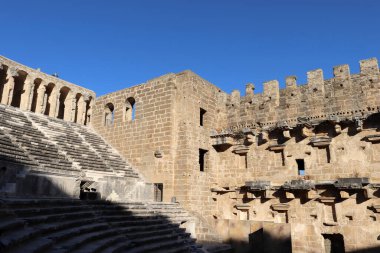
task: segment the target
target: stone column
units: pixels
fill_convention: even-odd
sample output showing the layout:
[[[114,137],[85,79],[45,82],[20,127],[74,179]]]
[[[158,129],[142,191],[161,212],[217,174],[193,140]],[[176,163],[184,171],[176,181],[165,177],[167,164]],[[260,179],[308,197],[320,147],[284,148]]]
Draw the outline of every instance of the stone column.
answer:
[[[6,80],[7,78],[7,83],[4,84],[3,92],[1,100],[1,103],[6,105],[10,105],[12,101],[14,86],[15,84],[13,76],[17,76],[18,74],[16,69],[9,67],[7,71],[7,75]]]
[[[44,112],[44,105],[46,105],[46,100],[45,102],[46,96],[45,97],[46,88],[45,83],[42,81],[37,90],[37,94],[36,109],[35,113],[39,113],[43,114]]]
[[[30,110],[30,107],[32,102],[34,90],[34,83],[35,77],[30,75],[27,75],[24,85],[24,91],[21,96],[20,107],[21,110]]]
[[[94,104],[94,100],[92,97],[91,99],[88,110],[87,109],[86,116],[87,118],[86,125],[90,125],[92,121],[92,112]]]
[[[59,88],[56,86],[55,86],[52,91],[49,98],[50,108],[49,115],[50,117],[54,117],[56,118],[58,114],[59,104]]]
[[[85,120],[86,106],[86,104],[84,96],[81,96],[78,100],[77,105],[78,109],[77,110],[77,123],[83,125]]]
[[[73,122],[75,111],[75,99],[74,95],[72,91],[69,91],[66,98],[64,103],[65,105],[64,118],[62,118],[66,121]]]

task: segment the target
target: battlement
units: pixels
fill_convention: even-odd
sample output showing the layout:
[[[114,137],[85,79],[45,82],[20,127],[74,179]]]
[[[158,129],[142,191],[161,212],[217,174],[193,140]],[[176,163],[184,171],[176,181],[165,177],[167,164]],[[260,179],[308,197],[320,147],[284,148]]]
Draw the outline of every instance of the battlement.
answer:
[[[333,79],[324,79],[323,73],[323,69],[318,69],[312,70],[307,72],[307,81],[306,85],[310,88],[308,89],[314,91],[324,91],[324,86],[328,84],[327,82],[331,81],[334,79],[347,79],[351,77],[349,66],[350,65],[345,64],[339,65],[333,67]],[[379,69],[378,62],[376,58],[371,58],[369,59],[362,60],[359,62],[360,66],[360,73],[356,75],[362,76],[379,75]],[[270,94],[276,94],[280,92],[279,84],[278,80],[271,80],[263,83],[263,93],[267,95]],[[290,88],[297,88],[297,76],[291,75],[285,78],[285,82],[286,86],[285,89]],[[254,89],[254,85],[250,82],[246,87],[246,96],[247,94],[251,95],[252,94],[251,90]]]
[[[333,67],[333,78],[325,79],[322,69],[311,70],[307,72],[307,83],[304,85],[297,85],[297,76],[288,76],[285,80],[286,88],[280,89],[279,81],[275,80],[268,81],[263,83],[263,94],[253,94],[253,84],[246,85],[246,94],[240,98],[240,104],[236,101],[240,96],[237,91],[233,91],[230,97],[231,103],[236,106],[233,110],[227,106],[229,118],[229,126],[237,125],[242,122],[251,121],[266,125],[274,125],[278,122],[283,121],[293,121],[300,117],[305,117],[326,118],[332,115],[349,115],[365,117],[374,112],[379,110],[380,104],[380,97],[379,92],[380,82],[378,62],[376,58],[372,58],[359,61],[360,67],[360,73],[351,75],[349,65],[339,65]],[[237,106],[240,110],[235,110]]]

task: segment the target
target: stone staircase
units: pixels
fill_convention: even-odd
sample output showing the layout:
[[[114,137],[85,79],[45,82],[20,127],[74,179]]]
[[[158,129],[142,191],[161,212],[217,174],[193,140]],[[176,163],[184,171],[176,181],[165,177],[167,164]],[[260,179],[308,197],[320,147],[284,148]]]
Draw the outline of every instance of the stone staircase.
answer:
[[[166,216],[156,213],[149,207],[150,203],[134,202],[112,203],[104,201],[84,201],[69,199],[56,199],[52,198],[34,199],[1,198],[0,203],[0,252],[7,252],[137,252],[205,252],[200,245],[195,244],[195,239],[190,238],[190,234],[185,232],[185,229],[179,227],[179,223],[174,222]]]

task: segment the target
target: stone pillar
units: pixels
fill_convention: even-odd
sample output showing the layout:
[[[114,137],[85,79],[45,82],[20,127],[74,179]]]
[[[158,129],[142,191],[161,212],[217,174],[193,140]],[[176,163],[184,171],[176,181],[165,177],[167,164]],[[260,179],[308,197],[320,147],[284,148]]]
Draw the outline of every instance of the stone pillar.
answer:
[[[86,125],[90,125],[92,121],[92,112],[94,104],[94,100],[95,99],[91,98],[88,110],[87,109],[86,115],[87,119],[86,120]]]
[[[83,125],[85,120],[86,107],[86,103],[84,97],[82,96],[78,99],[77,104],[77,123]]]
[[[34,83],[35,77],[30,75],[27,75],[24,85],[24,91],[22,95],[21,94],[20,109],[23,110],[30,110],[31,105],[33,97],[34,89]]]
[[[58,114],[59,104],[59,90],[57,86],[55,86],[52,91],[49,98],[50,109],[49,112],[49,116],[52,117],[56,118]]]
[[[7,71],[7,75],[6,80],[7,78],[7,83],[4,84],[3,92],[1,100],[1,103],[7,105],[11,105],[13,94],[14,86],[15,84],[13,76],[17,76],[18,74],[16,69],[9,67]]]
[[[68,93],[64,103],[65,105],[64,118],[62,118],[66,121],[73,122],[75,111],[75,98],[73,92],[70,90]]]
[[[46,97],[45,94],[46,90],[46,86],[45,85],[42,81],[37,90],[37,94],[36,109],[35,113],[39,113],[43,114],[44,112],[44,105],[46,105],[46,100],[45,102]]]

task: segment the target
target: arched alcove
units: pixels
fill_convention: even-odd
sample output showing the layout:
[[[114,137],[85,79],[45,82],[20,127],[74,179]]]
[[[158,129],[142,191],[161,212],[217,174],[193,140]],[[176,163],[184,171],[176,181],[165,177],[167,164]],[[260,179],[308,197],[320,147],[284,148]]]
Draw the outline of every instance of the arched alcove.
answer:
[[[107,126],[112,126],[114,122],[114,105],[111,103],[107,103],[104,109],[104,125]]]
[[[19,109],[21,102],[21,97],[24,91],[24,86],[27,74],[27,73],[23,71],[19,71],[16,76],[13,77],[14,79],[13,95],[12,96],[11,106],[18,107]]]
[[[124,108],[123,117],[123,122],[128,122],[134,120],[135,116],[135,99],[132,97],[130,97],[126,99]]]
[[[59,102],[58,116],[56,116],[60,119],[64,119],[65,114],[66,100],[69,93],[71,89],[65,86],[60,89]]]

